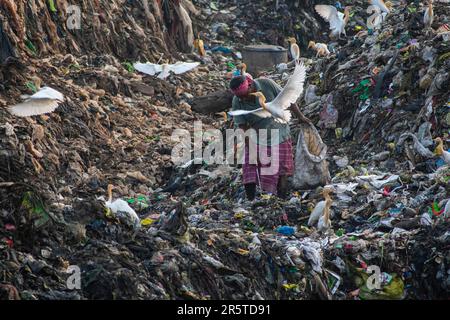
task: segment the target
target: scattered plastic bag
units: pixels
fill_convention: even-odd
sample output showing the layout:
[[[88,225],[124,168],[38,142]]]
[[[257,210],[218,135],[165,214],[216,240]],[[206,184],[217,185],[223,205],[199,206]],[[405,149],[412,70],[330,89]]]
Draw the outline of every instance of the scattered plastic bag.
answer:
[[[333,98],[332,94],[328,95],[328,96],[324,107],[320,114],[320,120],[318,125],[321,127],[326,128],[332,128],[332,129],[336,128],[336,124],[338,120],[338,112],[336,108],[334,107],[333,102]]]
[[[22,201],[22,207],[27,210],[28,210],[29,214],[29,218],[33,221],[35,227],[40,228],[47,224],[51,219],[48,213],[45,209],[42,201],[35,193],[31,192],[26,192]]]
[[[307,86],[305,93],[305,97],[304,97],[306,105],[308,105],[317,101],[320,100],[320,96],[317,96],[316,94],[317,86],[312,84]]]

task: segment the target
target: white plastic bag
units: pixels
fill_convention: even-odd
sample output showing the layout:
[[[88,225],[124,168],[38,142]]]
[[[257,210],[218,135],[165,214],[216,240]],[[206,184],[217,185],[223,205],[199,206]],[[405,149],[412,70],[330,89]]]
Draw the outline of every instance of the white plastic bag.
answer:
[[[326,158],[327,147],[323,142],[316,128],[311,124],[301,123],[296,149],[295,162],[295,171],[293,180],[293,184],[296,188],[303,189],[307,189],[325,185],[329,183],[331,179]]]

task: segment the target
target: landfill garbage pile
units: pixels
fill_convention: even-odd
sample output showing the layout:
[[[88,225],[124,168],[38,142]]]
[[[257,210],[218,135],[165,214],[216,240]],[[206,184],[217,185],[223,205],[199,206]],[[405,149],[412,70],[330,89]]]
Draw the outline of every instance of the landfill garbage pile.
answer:
[[[320,34],[320,30],[326,24],[314,13],[314,5],[325,2],[316,0],[269,0],[261,1],[241,0],[237,1],[231,0],[215,1],[193,0],[194,4],[201,8],[201,14],[194,18],[208,23],[198,24],[198,32],[202,32],[217,48],[224,42],[228,45],[232,45],[231,50],[244,44],[259,42],[285,46],[287,36],[295,36],[301,49],[305,51],[313,34]]]
[[[198,59],[203,64],[191,72],[162,80],[135,72],[131,63],[140,57],[107,50],[101,55],[81,44],[83,54],[67,54],[64,50],[45,59],[29,56],[28,49],[19,49],[17,58],[0,69],[4,80],[0,91],[0,299],[448,299],[450,290],[450,222],[450,165],[434,151],[439,148],[433,138],[441,137],[444,143],[448,141],[450,48],[446,34],[428,33],[414,26],[422,7],[394,2],[393,13],[387,16],[380,31],[369,31],[362,23],[367,17],[365,3],[353,0],[352,18],[347,28],[348,41],[330,42],[333,54],[327,58],[305,59],[308,69],[307,89],[299,106],[315,123],[328,147],[331,181],[328,186],[309,190],[293,190],[286,201],[263,193],[252,203],[246,201],[239,168],[191,161],[176,167],[171,161],[171,134],[176,127],[192,131],[192,122],[198,118],[207,127],[223,129],[229,124],[217,118],[193,113],[188,105],[191,99],[226,87],[226,74],[230,66],[239,63],[238,56],[211,50],[202,59],[194,54],[179,55],[180,60]],[[53,114],[18,119],[8,112],[6,107],[21,100],[20,94],[33,92],[41,82],[62,91],[67,98]],[[450,6],[436,1],[434,29],[449,23]],[[311,218],[321,205],[330,210],[331,226],[323,229]],[[266,75],[284,84],[287,71],[274,70]],[[149,49],[151,61],[157,63],[163,48]],[[128,3],[121,10],[143,14],[139,6]],[[207,2],[194,1],[200,11],[215,9]],[[15,6],[0,5],[3,20]],[[13,27],[3,27],[11,44],[11,30],[23,20],[18,18]],[[200,14],[193,17],[194,29],[199,29]],[[126,208],[118,215],[117,206]],[[80,274],[80,284],[76,280],[77,270]],[[18,12],[25,12],[20,2]]]
[[[105,54],[112,54],[121,59],[134,59],[145,58],[150,60],[159,58],[170,59],[173,55],[178,56],[179,52],[190,53],[193,48],[193,30],[190,16],[194,16],[198,13],[189,0],[151,1],[80,1],[75,5],[65,1],[20,1],[4,0],[0,6],[0,33],[1,45],[0,63],[4,63],[13,58],[60,53],[71,53],[79,55],[88,53]]]

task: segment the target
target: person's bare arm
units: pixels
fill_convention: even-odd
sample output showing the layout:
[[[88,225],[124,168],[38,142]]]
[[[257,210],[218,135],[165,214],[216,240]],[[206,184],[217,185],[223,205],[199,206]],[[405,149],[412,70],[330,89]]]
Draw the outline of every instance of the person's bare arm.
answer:
[[[298,119],[299,120],[307,123],[312,125],[312,124],[311,120],[306,117],[300,110],[297,104],[295,103],[291,105],[289,109],[290,109],[291,112],[295,114]]]

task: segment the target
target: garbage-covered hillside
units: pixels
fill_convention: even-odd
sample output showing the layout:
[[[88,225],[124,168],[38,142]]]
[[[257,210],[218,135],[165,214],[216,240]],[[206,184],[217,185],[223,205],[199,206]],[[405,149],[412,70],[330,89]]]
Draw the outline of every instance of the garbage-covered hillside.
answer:
[[[449,299],[450,292],[450,4],[447,0],[411,1],[244,0],[77,1],[75,5],[63,0],[2,0],[0,10],[0,299],[25,300],[144,299],[285,299],[358,300]],[[216,129],[222,133],[233,127],[231,81],[236,74],[246,78],[243,61],[254,79],[261,77],[286,87],[301,65],[307,72],[297,104],[307,121],[294,117],[289,121],[295,166],[285,199],[258,189],[255,201],[247,200],[241,165],[189,161],[178,165],[172,159],[174,130],[194,131],[194,122],[202,121],[203,129]],[[255,45],[273,46],[274,63],[257,56],[261,51],[248,51]],[[330,26],[344,30],[336,36],[330,34]],[[203,136],[203,148],[215,142]],[[300,58],[295,59],[294,41],[298,46]]]

